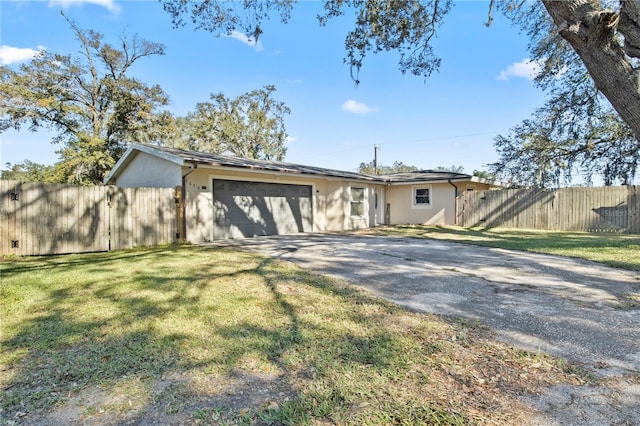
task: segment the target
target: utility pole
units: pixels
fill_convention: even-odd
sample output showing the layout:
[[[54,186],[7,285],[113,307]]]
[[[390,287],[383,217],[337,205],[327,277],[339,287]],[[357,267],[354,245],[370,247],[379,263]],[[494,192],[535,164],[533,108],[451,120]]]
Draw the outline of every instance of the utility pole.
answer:
[[[374,171],[375,175],[378,175],[378,171],[377,152],[378,148],[374,143],[374,158],[373,163]]]

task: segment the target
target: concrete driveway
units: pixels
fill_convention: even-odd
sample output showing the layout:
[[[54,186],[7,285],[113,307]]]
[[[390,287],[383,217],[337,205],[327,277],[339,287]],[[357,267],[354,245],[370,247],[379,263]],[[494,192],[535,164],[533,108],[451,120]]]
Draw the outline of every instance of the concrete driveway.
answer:
[[[639,274],[606,267],[595,263],[574,259],[423,239],[347,235],[307,234],[294,236],[261,237],[223,243],[237,246],[293,262],[304,268],[344,279],[377,295],[414,310],[477,320],[495,330],[498,338],[520,348],[544,352],[582,363],[599,377],[640,377],[640,309],[629,307],[628,293],[640,292]],[[550,400],[531,401],[549,412],[547,405],[560,398],[553,415],[541,422],[552,424],[561,416],[563,424],[574,415],[576,424],[611,424],[625,421],[640,425],[640,385],[634,382],[623,388],[611,388],[609,397],[598,391],[586,396],[584,387],[563,404],[561,396],[567,392],[549,396]],[[575,397],[582,397],[583,411],[575,404]],[[601,406],[601,417],[593,413],[594,405]],[[625,406],[639,412],[630,417]]]

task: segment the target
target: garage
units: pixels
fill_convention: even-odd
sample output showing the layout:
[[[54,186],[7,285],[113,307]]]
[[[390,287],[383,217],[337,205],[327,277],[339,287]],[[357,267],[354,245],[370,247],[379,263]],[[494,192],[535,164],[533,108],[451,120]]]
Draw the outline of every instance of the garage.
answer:
[[[214,209],[213,240],[222,239],[249,237],[263,235],[281,235],[313,231],[312,187],[307,185],[283,184],[230,180],[213,179],[213,205]]]

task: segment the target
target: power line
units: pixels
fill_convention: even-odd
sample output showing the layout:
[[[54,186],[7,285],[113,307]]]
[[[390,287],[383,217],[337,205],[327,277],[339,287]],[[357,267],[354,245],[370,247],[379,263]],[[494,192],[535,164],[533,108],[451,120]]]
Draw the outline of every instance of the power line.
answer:
[[[431,138],[413,139],[391,141],[387,141],[383,143],[371,143],[364,145],[360,145],[341,150],[325,152],[321,154],[314,155],[313,158],[331,156],[342,153],[355,151],[359,149],[373,147],[379,149],[385,145],[392,145],[410,143],[428,142],[443,141],[469,137],[488,135],[490,134],[494,135],[500,132],[487,132],[467,134],[456,135],[435,137]],[[312,157],[307,155],[304,159]]]
[[[466,134],[447,136],[443,136],[430,138],[416,139],[405,140],[393,141],[388,141],[384,144],[397,144],[410,143],[425,142],[442,141],[462,138],[465,137],[481,136],[490,134],[494,135],[500,133],[492,131],[493,132],[484,132],[480,133]]]

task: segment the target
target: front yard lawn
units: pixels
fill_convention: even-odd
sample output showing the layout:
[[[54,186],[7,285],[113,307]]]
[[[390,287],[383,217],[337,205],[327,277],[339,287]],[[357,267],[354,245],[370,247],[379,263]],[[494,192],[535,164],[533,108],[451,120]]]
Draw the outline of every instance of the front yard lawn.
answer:
[[[519,424],[534,412],[517,397],[550,384],[580,384],[587,380],[577,367],[544,355],[524,352],[495,341],[488,330],[474,323],[444,320],[431,315],[414,313],[370,296],[339,281],[312,274],[290,264],[240,251],[189,246],[172,247],[41,258],[6,259],[2,260],[0,386],[2,393],[0,423],[121,424],[143,421],[148,424],[351,424],[355,425],[420,424]]]

